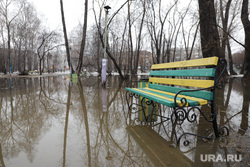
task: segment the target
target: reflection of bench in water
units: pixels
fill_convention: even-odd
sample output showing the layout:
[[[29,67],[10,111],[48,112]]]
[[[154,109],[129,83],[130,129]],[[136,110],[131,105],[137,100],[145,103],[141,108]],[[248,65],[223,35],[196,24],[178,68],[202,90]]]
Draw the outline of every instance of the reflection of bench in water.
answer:
[[[183,153],[175,148],[170,146],[170,142],[167,141],[158,134],[152,129],[150,127],[142,126],[129,126],[128,128],[127,126],[128,133],[129,132],[147,155],[151,160],[154,164],[156,166],[184,166],[182,167],[192,166],[193,162],[183,155]]]

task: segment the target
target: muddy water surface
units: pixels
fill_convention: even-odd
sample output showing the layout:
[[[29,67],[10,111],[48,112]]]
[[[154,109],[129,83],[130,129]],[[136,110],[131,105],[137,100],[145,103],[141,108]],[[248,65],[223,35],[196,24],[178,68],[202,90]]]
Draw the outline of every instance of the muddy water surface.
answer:
[[[250,121],[249,117],[250,107],[250,81],[244,81],[240,79],[230,79],[222,90],[218,91],[216,95],[218,122],[220,126],[227,126],[230,133],[229,137],[219,139],[212,141],[204,140],[194,137],[187,137],[190,143],[184,143],[186,137],[181,140],[180,145],[176,147],[171,140],[174,140],[170,121],[162,122],[158,117],[158,122],[151,126],[136,122],[140,114],[133,115],[129,113],[125,98],[125,87],[126,81],[122,81],[117,77],[108,77],[107,88],[103,89],[100,85],[101,80],[97,77],[82,78],[76,83],[70,83],[68,76],[58,76],[54,77],[18,78],[0,78],[0,166],[5,167],[33,167],[79,166],[100,167],[107,166],[111,167],[122,166],[143,166],[147,167],[156,166],[212,166],[217,167],[238,166],[250,166],[249,156],[250,150]],[[212,134],[212,130],[205,121],[199,120],[194,125],[183,127],[199,133]],[[204,106],[203,111],[210,110]]]

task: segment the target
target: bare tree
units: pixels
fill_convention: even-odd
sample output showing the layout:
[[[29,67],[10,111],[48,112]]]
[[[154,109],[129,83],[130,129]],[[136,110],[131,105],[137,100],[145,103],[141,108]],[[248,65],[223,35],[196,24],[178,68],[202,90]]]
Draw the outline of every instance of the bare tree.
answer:
[[[11,61],[11,27],[12,23],[18,15],[19,15],[22,8],[22,6],[17,6],[17,9],[15,13],[10,13],[10,8],[11,6],[14,2],[14,0],[2,0],[0,3],[0,14],[4,17],[4,21],[7,31],[7,45],[8,53],[7,55],[9,59],[10,70],[10,74],[12,70],[11,69],[12,62]],[[6,66],[5,69],[6,71]]]
[[[83,29],[82,38],[80,52],[78,64],[77,70],[78,68],[78,74],[79,76],[82,68],[82,64],[85,47],[86,39],[87,28],[88,12],[88,0],[85,0],[85,7],[84,22]]]
[[[44,62],[43,65],[43,69],[42,67],[42,63],[45,59],[46,54],[50,51],[51,51],[61,45],[56,45],[57,43],[57,34],[53,31],[49,32],[45,30],[42,32],[39,37],[38,35],[37,44],[38,42],[37,54],[39,58],[39,66],[40,74],[41,76],[44,69]]]
[[[72,62],[70,60],[70,49],[68,40],[67,31],[65,20],[64,12],[63,1],[64,0],[60,0],[61,13],[62,19],[63,30],[65,43],[66,52],[68,64],[68,66],[72,68],[72,71],[74,71],[74,69],[72,65]]]
[[[131,3],[130,5],[129,0],[127,5],[128,5],[127,9],[128,7],[128,47],[129,45],[128,50],[128,59],[129,59],[128,63],[129,63],[128,65],[130,73],[132,73],[133,69],[133,45],[132,30],[132,26],[131,11]]]
[[[23,73],[28,69],[28,70],[32,70],[34,67],[34,61],[35,57],[34,52],[35,54],[34,48],[35,48],[34,44],[34,40],[37,33],[41,25],[41,20],[37,17],[35,9],[33,5],[24,1],[23,4],[23,9],[20,13],[20,14],[16,20],[13,24],[15,25],[15,28],[12,33],[12,37],[13,45],[15,52],[17,52],[16,58],[17,70]]]
[[[232,17],[231,23],[229,23],[230,8],[231,6],[232,0],[228,0],[226,3],[225,7],[224,8],[223,2],[224,1],[220,0],[220,16],[222,24],[222,28],[223,32],[222,31],[221,49],[221,54],[225,56],[226,54],[226,49],[227,47],[229,62],[229,70],[231,75],[237,74],[236,73],[233,69],[232,54],[231,47],[229,39],[229,35],[228,35],[232,30],[232,24],[234,20],[235,16],[235,11]],[[235,6],[234,8],[236,8]]]
[[[175,0],[173,4],[166,10],[163,10],[162,7],[162,1],[160,0],[158,4],[156,6],[155,2],[152,1],[150,4],[151,12],[150,16],[148,16],[148,30],[151,38],[152,44],[153,45],[152,48],[155,48],[156,55],[156,59],[155,63],[161,63],[163,58],[164,53],[162,53],[162,48],[164,44],[164,29],[167,18],[172,9],[175,7],[178,1],[179,0]],[[158,6],[158,11],[156,11],[156,9]],[[166,12],[163,12],[164,11]]]
[[[201,42],[203,57],[207,57],[216,56],[221,57],[220,48],[220,42],[219,35],[216,22],[216,17],[214,4],[214,0],[199,0],[199,5],[200,25],[200,30]]]
[[[244,77],[250,78],[250,26],[249,13],[248,9],[249,11],[249,0],[243,0],[242,4],[242,8],[241,19],[244,27],[245,33],[245,52],[244,69],[243,67],[244,73]]]
[[[141,48],[142,42],[141,44],[142,38],[142,32],[145,18],[146,12],[146,0],[143,0],[142,2],[143,10],[141,15],[142,15],[140,22],[139,31],[139,35],[138,33],[137,40],[136,51],[134,61],[134,70],[133,68],[132,74],[137,74],[138,69],[139,59]]]
[[[191,26],[186,26],[185,22],[186,17],[190,11],[192,2],[192,0],[190,0],[190,1],[183,14],[180,15],[181,19],[182,30],[183,38],[184,45],[186,54],[185,58],[186,60],[190,60],[193,54],[194,49],[197,37],[197,36],[199,29],[199,18],[198,20],[196,12],[191,15],[192,19],[192,23],[189,25]],[[194,33],[193,31],[194,28]],[[187,28],[189,27],[189,29]],[[186,32],[188,31],[188,33]],[[186,34],[187,33],[187,36]]]

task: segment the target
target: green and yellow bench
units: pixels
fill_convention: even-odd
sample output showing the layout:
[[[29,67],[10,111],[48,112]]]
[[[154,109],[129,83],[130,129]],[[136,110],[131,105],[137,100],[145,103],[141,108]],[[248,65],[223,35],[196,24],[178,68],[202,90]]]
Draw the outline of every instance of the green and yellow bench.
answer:
[[[148,105],[156,103],[164,105],[173,108],[173,111],[170,118],[173,125],[177,120],[182,122],[186,120],[193,123],[197,119],[195,115],[190,116],[191,110],[197,110],[204,116],[206,120],[212,123],[214,132],[216,137],[219,137],[221,132],[226,129],[228,133],[228,131],[224,126],[219,131],[216,120],[215,99],[215,88],[221,88],[220,80],[223,74],[226,69],[226,61],[217,57],[212,57],[208,58],[196,59],[192,60],[157,64],[152,65],[149,78],[145,83],[145,80],[139,83],[138,87],[126,86],[127,95],[126,95],[129,108],[131,110],[131,105],[128,99],[130,97],[136,97],[141,101],[139,105],[145,105],[145,101],[148,101]],[[210,118],[205,117],[205,114],[201,111],[199,106],[208,105],[208,103],[211,107],[211,111]],[[177,142],[179,142],[180,138],[184,135],[192,133],[184,133],[180,137],[176,137]],[[148,120],[148,116],[144,119]],[[192,134],[192,135],[200,136],[196,134]],[[142,107],[144,111],[145,107]],[[174,128],[175,135],[176,133]]]

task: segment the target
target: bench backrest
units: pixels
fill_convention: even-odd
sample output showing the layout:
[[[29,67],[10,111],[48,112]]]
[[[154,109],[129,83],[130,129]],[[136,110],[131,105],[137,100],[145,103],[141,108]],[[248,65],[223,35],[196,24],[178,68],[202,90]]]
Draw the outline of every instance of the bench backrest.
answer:
[[[152,65],[150,75],[149,82],[150,82],[148,87],[154,89],[176,93],[180,91],[180,90],[195,89],[205,88],[214,86],[215,84],[214,78],[216,74],[216,67],[218,63],[218,57],[211,57],[209,58],[197,59],[185,61],[173,62],[169,63],[157,64]],[[213,100],[213,91],[197,91],[195,92],[182,92],[181,94],[205,99],[209,100]]]

